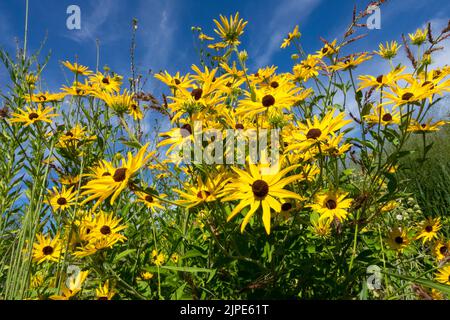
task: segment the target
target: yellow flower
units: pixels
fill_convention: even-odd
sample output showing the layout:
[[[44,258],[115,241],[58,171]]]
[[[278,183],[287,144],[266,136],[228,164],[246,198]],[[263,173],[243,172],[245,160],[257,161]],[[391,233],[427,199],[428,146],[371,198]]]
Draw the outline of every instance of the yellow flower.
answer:
[[[73,64],[68,61],[63,61],[62,64],[67,67],[70,71],[76,74],[84,75],[88,75],[92,74],[92,70],[91,72],[88,67],[81,65],[80,66],[77,62]]]
[[[350,122],[351,124],[351,120],[344,120],[345,113],[340,113],[335,116],[335,110],[330,110],[321,121],[317,115],[314,115],[312,122],[310,119],[306,119],[306,124],[298,122],[296,127],[286,135],[285,139],[289,146],[286,148],[286,152],[292,150],[303,151],[311,147],[325,142],[329,138],[330,134],[335,133]]]
[[[353,54],[341,60],[334,65],[328,67],[333,71],[346,70],[350,70],[355,68],[360,64],[372,58],[368,53],[364,53],[357,55]]]
[[[140,276],[142,280],[151,280],[154,276],[154,274],[147,271],[148,272],[142,272]]]
[[[181,199],[176,201],[177,203],[188,208],[194,207],[203,203],[210,202],[217,200],[218,193],[222,188],[226,181],[223,175],[219,174],[212,179],[206,178],[205,183],[199,175],[197,178],[197,183],[192,185],[190,184],[185,184],[185,191],[175,189],[173,190],[180,195]]]
[[[440,269],[436,275],[435,278],[438,282],[448,285],[450,285],[450,265],[447,265]]]
[[[97,289],[96,287],[96,294],[97,300],[111,300],[115,294],[115,291],[109,288],[109,280],[107,280],[102,287],[101,283]]]
[[[201,41],[206,41],[204,40],[210,41],[214,40],[214,38],[207,35],[202,32],[201,32],[198,37]]]
[[[177,253],[173,253],[175,254],[172,254],[170,259],[175,263],[178,263],[179,259],[179,255]]]
[[[390,43],[388,42],[387,41],[385,47],[383,44],[379,44],[379,51],[374,51],[374,53],[375,53],[384,59],[389,60],[393,58],[397,55],[399,48],[400,50],[401,45],[399,45],[396,41],[391,41]]]
[[[315,77],[319,75],[319,71],[323,68],[323,63],[320,56],[314,55],[308,55],[306,59],[303,60],[298,64],[293,67],[293,78],[300,82],[305,82],[311,78]]]
[[[51,102],[56,102],[61,100],[65,97],[65,93],[54,93],[44,92],[40,92],[38,93],[28,94],[24,95],[25,100],[28,102],[46,103]]]
[[[178,71],[174,76],[171,76],[166,70],[164,73],[162,72],[155,74],[155,78],[159,80],[164,83],[172,89],[179,89],[177,88],[183,89],[181,88],[186,89],[191,87],[191,84],[193,80],[189,78],[191,76],[188,74],[182,77]]]
[[[40,272],[38,272],[31,277],[30,282],[30,288],[35,289],[41,287],[44,283],[45,279],[44,275]]]
[[[323,238],[327,238],[330,236],[331,232],[331,224],[332,220],[330,219],[320,219],[320,217],[316,214],[311,216],[311,229],[316,236]]]
[[[222,43],[228,46],[240,45],[239,37],[243,34],[243,31],[248,22],[243,20],[244,19],[239,19],[239,13],[236,13],[233,18],[232,14],[228,20],[227,17],[220,15],[220,22],[215,19],[213,20],[217,28],[218,29],[214,29],[215,33],[219,35],[222,39]]]
[[[287,38],[284,39],[282,44],[280,48],[285,48],[289,46],[290,46],[292,40],[296,38],[300,38],[301,37],[301,33],[299,31],[299,27],[300,26],[296,25],[293,31],[288,33],[288,34]]]
[[[426,86],[423,86],[416,81],[414,81],[408,86],[404,88],[400,87],[397,85],[391,85],[390,88],[392,92],[386,91],[384,94],[387,101],[381,104],[384,105],[388,105],[393,104],[396,106],[401,106],[407,104],[414,104],[419,101],[427,98],[434,94],[430,89],[431,84]]]
[[[164,253],[160,252],[158,254],[158,251],[154,249],[151,254],[153,262],[155,265],[159,266],[163,265],[166,259]]]
[[[382,106],[378,106],[373,109],[374,113],[364,116],[364,118],[368,124],[377,124],[385,126],[396,124],[400,124],[401,120],[400,112],[398,111],[391,112],[383,107]]]
[[[432,119],[428,119],[425,123],[420,124],[420,123],[416,121],[412,121],[412,122],[408,127],[407,131],[417,133],[424,133],[438,131],[441,129],[439,128],[443,126],[447,123],[444,121],[438,121],[434,123],[432,123]]]
[[[396,82],[400,80],[408,80],[409,75],[403,73],[406,67],[405,66],[396,68],[384,75],[380,75],[376,77],[369,75],[364,75],[357,77],[360,81],[360,86],[359,84],[358,91],[359,91],[365,88],[374,88],[378,90],[384,87],[396,85]]]
[[[99,251],[103,249],[110,248],[116,244],[120,239],[120,238],[116,236],[112,237],[111,236],[109,237],[105,237],[95,238],[89,237],[90,239],[88,243],[87,244],[77,248],[77,249],[74,253],[75,258],[76,257],[81,258],[92,255]]]
[[[325,44],[320,50],[316,52],[318,56],[322,58],[326,56],[330,57],[331,56],[339,52],[340,48],[341,47],[337,46],[337,39],[336,39],[332,41],[334,42],[328,43],[330,42],[325,42],[325,40],[322,40],[326,43]]]
[[[424,243],[428,241],[430,241],[438,237],[437,233],[441,228],[440,218],[439,217],[434,219],[430,218],[420,224],[420,233],[415,238],[415,240],[422,238],[423,242]]]
[[[93,223],[93,227],[88,236],[89,239],[98,239],[104,237],[113,238],[119,241],[123,241],[127,238],[118,232],[122,231],[128,227],[120,224],[122,218],[115,218],[113,214],[114,213],[108,214],[102,211],[100,211],[95,217]]]
[[[138,104],[136,102],[132,102],[129,106],[128,113],[132,116],[135,121],[140,120],[142,120],[144,116],[142,111]]]
[[[185,124],[179,128],[174,128],[170,129],[170,131],[159,134],[160,137],[166,138],[160,142],[157,146],[159,148],[168,145],[170,145],[166,152],[166,155],[169,156],[173,150],[177,148],[181,148],[184,146],[189,146],[194,140],[191,124]]]
[[[77,148],[81,142],[85,141],[88,142],[92,141],[96,139],[96,136],[90,136],[86,133],[85,128],[80,125],[81,124],[76,124],[73,128],[67,131],[60,136],[58,145],[63,148]]]
[[[233,201],[238,200],[239,204],[232,210],[227,219],[228,222],[246,207],[250,206],[249,210],[246,214],[241,225],[241,232],[243,232],[246,226],[258,208],[262,207],[262,220],[267,234],[270,234],[271,224],[271,209],[278,213],[281,211],[281,201],[288,198],[293,199],[303,200],[302,197],[291,191],[284,189],[285,186],[297,180],[301,179],[301,175],[285,176],[296,167],[294,166],[288,167],[275,174],[262,173],[263,165],[258,165],[250,164],[247,172],[232,166],[232,170],[238,175],[230,183],[225,186],[222,194],[223,198],[222,201]]]
[[[153,212],[155,212],[157,208],[158,209],[164,209],[164,206],[162,206],[160,200],[149,194],[142,192],[135,192],[135,193],[138,197],[137,202],[143,203],[144,204]],[[162,194],[158,196],[160,197],[164,197],[167,195],[163,194]]]
[[[68,190],[65,186],[63,186],[61,191],[58,191],[56,187],[53,187],[53,193],[51,194],[49,202],[55,212],[59,210],[63,211],[70,207],[71,206],[75,205],[77,201],[77,192],[73,192],[74,187],[70,187]]]
[[[433,249],[434,254],[436,257],[438,261],[440,261],[449,256],[450,252],[450,241],[445,242],[440,240],[441,241],[437,241]]]
[[[252,92],[245,91],[246,98],[239,101],[239,105],[236,111],[236,116],[242,115],[245,117],[251,118],[260,113],[266,113],[269,115],[280,114],[285,110],[289,111],[296,101],[301,101],[307,97],[297,95],[301,89],[301,88],[291,86],[289,87],[278,87],[274,90],[270,90],[266,89],[256,90],[252,93]]]
[[[410,32],[409,37],[413,45],[415,45],[419,46],[425,42],[428,34],[428,30],[427,29],[423,29],[423,30],[419,28],[419,30],[418,28],[414,34],[411,34]]]
[[[307,205],[313,210],[320,214],[320,220],[332,220],[336,218],[341,222],[347,219],[348,214],[348,210],[351,205],[353,200],[345,197],[349,194],[341,191],[331,191],[323,192],[319,193],[315,196],[314,203]]]
[[[104,92],[102,91],[95,93],[95,96],[104,101],[106,105],[115,111],[119,115],[126,113],[131,113],[133,110],[133,105],[135,105],[134,107],[137,111],[136,115],[142,119],[142,113],[138,111],[138,107],[134,98],[134,94],[129,94],[126,88],[122,94],[110,92]]]
[[[410,241],[407,234],[406,230],[397,227],[392,229],[389,233],[388,242],[389,246],[393,249],[401,252],[402,251],[409,245]]]
[[[116,93],[120,91],[120,86],[121,88],[122,81],[121,77],[117,76],[112,77],[107,75],[105,75],[100,72],[97,73],[89,77],[89,83],[93,86],[91,87],[99,92],[105,91],[109,93],[116,92]]]
[[[398,202],[396,200],[392,200],[390,201],[389,201],[382,206],[380,210],[382,211],[380,212],[386,213],[384,212],[389,212],[393,210],[399,206]]]
[[[35,123],[40,121],[50,123],[52,122],[51,117],[58,117],[58,114],[50,113],[55,109],[52,107],[47,107],[43,108],[42,104],[38,104],[38,108],[31,108],[26,105],[25,110],[18,109],[19,113],[12,113],[11,116],[10,122],[15,123],[25,123],[25,127]]]
[[[63,251],[63,245],[58,233],[52,240],[50,236],[45,236],[41,234],[36,235],[37,242],[33,244],[33,260],[39,264],[45,261],[49,261],[58,262]]]
[[[119,168],[115,168],[108,162],[104,161],[104,163],[108,168],[109,176],[108,174],[94,179],[81,188],[86,190],[81,195],[90,195],[83,201],[82,205],[94,199],[98,199],[92,210],[94,210],[107,198],[112,195],[110,202],[111,206],[115,200],[128,185],[129,181],[149,160],[153,156],[155,152],[151,152],[145,155],[145,153],[150,143],[148,143],[140,149],[136,156],[132,156],[131,152],[128,152],[127,160],[122,159],[122,164]]]

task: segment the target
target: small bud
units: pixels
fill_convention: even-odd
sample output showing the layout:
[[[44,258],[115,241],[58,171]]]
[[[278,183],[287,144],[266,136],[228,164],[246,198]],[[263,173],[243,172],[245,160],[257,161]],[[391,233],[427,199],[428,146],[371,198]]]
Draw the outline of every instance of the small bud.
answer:
[[[244,62],[248,59],[248,55],[246,50],[243,50],[239,52],[239,59]]]

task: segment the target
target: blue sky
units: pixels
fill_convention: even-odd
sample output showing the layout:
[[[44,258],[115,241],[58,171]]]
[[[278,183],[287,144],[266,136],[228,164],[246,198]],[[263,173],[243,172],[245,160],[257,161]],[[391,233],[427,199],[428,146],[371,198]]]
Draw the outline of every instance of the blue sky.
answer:
[[[130,56],[131,22],[133,17],[138,19],[136,62],[141,72],[151,69],[156,72],[161,70],[189,72],[191,64],[199,62],[190,26],[202,26],[206,34],[213,35],[212,19],[221,14],[229,15],[238,11],[249,23],[242,38],[242,46],[250,55],[249,65],[253,72],[259,66],[275,64],[279,66],[279,71],[290,71],[293,64],[290,58],[294,48],[283,50],[279,48],[282,38],[298,23],[303,36],[301,40],[306,52],[313,52],[321,47],[320,36],[328,40],[342,36],[351,19],[353,6],[356,2],[361,10],[371,1],[353,0],[221,0],[99,0],[95,1],[79,0],[30,0],[29,21],[29,50],[35,51],[47,35],[43,53],[51,52],[51,60],[44,73],[46,89],[57,90],[65,80],[64,69],[59,62],[65,60],[74,61],[76,56],[79,62],[94,69],[96,60],[95,39],[100,39],[100,65],[109,65],[114,71],[129,77]],[[380,42],[388,40],[400,40],[401,33],[412,32],[430,20],[442,30],[450,15],[450,2],[446,0],[390,0],[381,9],[381,30],[364,30],[369,36],[353,45],[352,50],[375,50]],[[25,0],[0,0],[0,46],[14,53],[15,38],[23,42]],[[81,10],[81,30],[66,29],[67,7],[72,4],[78,5]],[[438,64],[450,63],[448,50],[438,55]],[[150,81],[151,90],[159,92],[163,86],[156,81]],[[378,69],[369,64],[360,71],[378,73]],[[5,79],[4,69],[0,69],[0,81]]]

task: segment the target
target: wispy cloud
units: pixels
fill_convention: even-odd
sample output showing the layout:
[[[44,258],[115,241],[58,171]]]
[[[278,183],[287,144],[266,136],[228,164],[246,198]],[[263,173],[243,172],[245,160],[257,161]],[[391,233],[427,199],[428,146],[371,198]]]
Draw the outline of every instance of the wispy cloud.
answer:
[[[177,18],[177,12],[179,4],[176,7],[171,0],[167,1],[148,0],[146,1],[142,1],[139,7],[139,11],[149,13],[150,17],[146,19],[139,19],[139,27],[142,31],[140,37],[142,43],[140,43],[144,51],[142,62],[157,71],[156,69],[162,68],[167,65],[169,61],[173,63],[174,54],[171,50],[173,49],[176,34],[175,33],[179,25],[173,22],[178,20]]]
[[[255,31],[257,34],[251,36],[259,45],[250,49],[256,57],[254,61],[255,67],[260,67],[265,65],[270,62],[273,56],[279,49],[283,39],[297,23],[304,23],[312,12],[319,4],[321,0],[288,0],[286,1],[280,1],[279,4],[273,12],[270,11],[269,20],[263,19]]]

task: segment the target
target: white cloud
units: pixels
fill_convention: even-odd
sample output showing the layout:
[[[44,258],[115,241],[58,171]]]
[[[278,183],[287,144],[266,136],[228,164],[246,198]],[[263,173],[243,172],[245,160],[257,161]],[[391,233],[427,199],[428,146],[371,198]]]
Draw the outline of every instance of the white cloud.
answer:
[[[258,45],[250,48],[256,58],[254,61],[255,67],[261,67],[267,65],[273,56],[280,48],[283,38],[293,29],[296,24],[304,25],[306,20],[313,10],[317,7],[321,0],[289,0],[285,1],[279,2],[275,10],[264,16],[270,20],[262,19],[261,25],[255,27],[257,34],[250,36]]]

